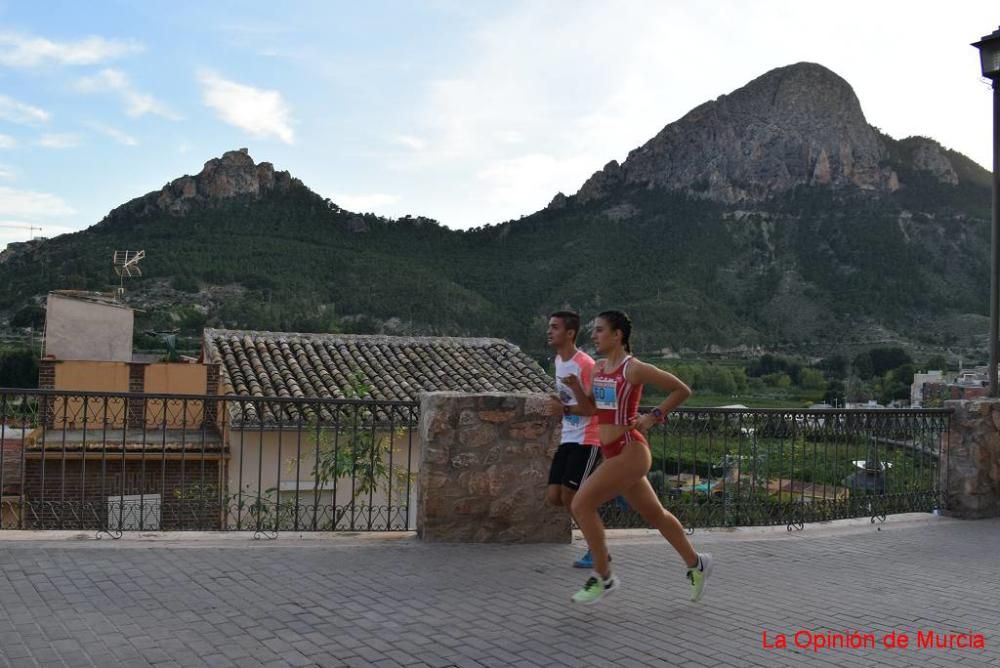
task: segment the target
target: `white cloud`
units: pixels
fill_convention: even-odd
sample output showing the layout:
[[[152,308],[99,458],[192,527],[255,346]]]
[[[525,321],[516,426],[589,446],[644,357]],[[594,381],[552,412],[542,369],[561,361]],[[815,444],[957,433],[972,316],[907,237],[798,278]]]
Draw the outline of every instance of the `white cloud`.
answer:
[[[515,130],[510,130],[499,133],[499,137],[502,142],[509,144],[519,144],[524,142],[525,140],[524,136],[519,132]]]
[[[56,195],[48,193],[21,190],[0,186],[0,216],[7,216],[32,219],[73,215],[76,211]]]
[[[480,219],[476,224],[499,222],[532,212],[546,205],[567,181],[571,181],[581,174],[593,170],[591,158],[585,155],[560,158],[548,154],[532,153],[508,159],[498,160],[485,165],[477,174],[478,181],[486,188],[481,194],[481,201],[487,205],[488,218]]]
[[[67,134],[45,134],[40,137],[38,141],[38,145],[47,148],[60,149],[73,148],[79,145],[79,137],[73,134]]]
[[[224,122],[239,128],[256,137],[264,137],[273,136],[288,144],[292,144],[294,140],[290,110],[279,91],[261,89],[224,79],[212,71],[204,70],[197,75],[202,86],[204,104],[215,111],[218,117]]]
[[[399,201],[398,196],[384,193],[358,193],[354,194],[340,193],[329,195],[329,199],[342,208],[349,211],[362,213],[371,212],[375,212],[379,210],[384,213],[385,209],[391,206]]]
[[[135,146],[139,143],[137,139],[116,128],[98,123],[89,123],[88,126],[94,130],[110,138],[123,145],[130,146]]]
[[[427,147],[427,142],[422,139],[421,138],[407,135],[398,135],[392,139],[396,143],[416,151],[420,151]]]
[[[142,45],[132,40],[111,40],[96,36],[92,36],[73,41],[57,42],[40,37],[11,32],[2,32],[0,36],[0,65],[11,67],[32,67],[45,64],[68,65],[91,65],[111,60],[132,53],[142,51]]]
[[[5,95],[0,95],[0,120],[21,124],[32,125],[47,122],[50,118],[50,114],[43,109],[27,104],[18,101]]]
[[[125,104],[127,114],[132,117],[140,117],[148,113],[160,116],[172,120],[181,120],[179,116],[166,105],[149,94],[140,92],[134,88],[128,77],[124,72],[111,68],[106,68],[95,75],[81,78],[76,82],[75,87],[78,91],[86,93],[111,92],[117,93],[121,97]]]
[[[0,179],[7,179],[14,178],[15,174],[14,170],[9,167],[4,165],[0,165]]]
[[[0,134],[0,149],[13,149],[16,145],[16,141],[13,137],[4,134]]]
[[[413,186],[406,202],[455,227],[466,227],[537,211],[559,190],[569,194],[611,159],[619,160],[696,106],[734,90],[771,69],[801,61],[821,62],[848,80],[857,92],[870,122],[899,137],[925,133],[987,165],[989,142],[989,90],[979,83],[975,50],[967,45],[983,33],[982,16],[996,1],[971,0],[947,14],[929,0],[883,3],[848,0],[835,6],[780,0],[752,4],[723,0],[716,3],[693,3],[676,0],[633,0],[627,3],[556,0],[552,2],[515,2],[467,35],[464,54],[425,85],[409,117],[408,131],[427,143],[422,151],[400,151],[385,158],[385,171],[405,173]],[[906,68],[892,70],[898,39],[886,39],[886,31],[926,46]],[[821,45],[841,42],[846,34],[865,48],[830,50]],[[861,25],[854,20],[860,11],[867,17]]]

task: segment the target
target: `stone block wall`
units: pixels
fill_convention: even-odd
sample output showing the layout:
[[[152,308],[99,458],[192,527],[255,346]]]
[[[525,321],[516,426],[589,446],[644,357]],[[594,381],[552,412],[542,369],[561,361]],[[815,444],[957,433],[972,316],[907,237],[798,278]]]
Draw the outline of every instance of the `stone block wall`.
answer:
[[[940,484],[945,496],[945,515],[970,519],[992,517],[1000,517],[1000,399],[981,399],[972,401],[947,401],[944,406],[954,411],[950,427],[949,436],[943,448]]]
[[[560,416],[545,416],[546,395],[489,393],[477,394],[441,392],[422,395],[419,431],[422,442],[422,460],[418,483],[417,530],[422,540],[445,542],[564,543],[571,540],[570,520],[565,509],[549,507],[544,500],[550,462],[559,442],[561,421]]]

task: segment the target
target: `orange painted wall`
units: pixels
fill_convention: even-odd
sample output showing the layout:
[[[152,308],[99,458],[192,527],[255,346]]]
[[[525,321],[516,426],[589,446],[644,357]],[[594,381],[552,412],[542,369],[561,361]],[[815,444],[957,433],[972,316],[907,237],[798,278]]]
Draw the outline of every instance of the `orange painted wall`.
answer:
[[[54,389],[62,391],[128,392],[128,365],[121,362],[76,361],[63,361],[54,365],[55,374]],[[94,397],[85,399],[81,397],[57,397],[54,401],[54,425],[58,428],[77,429],[102,427],[106,421],[109,428],[121,428],[125,422],[125,403],[122,399]]]
[[[145,392],[149,394],[185,394],[206,395],[207,367],[201,364],[156,363],[145,366]],[[169,399],[165,400],[147,399],[146,424],[152,427],[161,427],[165,424],[168,429],[197,429],[201,424],[204,413],[204,402],[200,400]]]
[[[129,373],[127,363],[118,362],[79,361],[61,361],[55,365],[55,390],[110,392],[127,392]]]
[[[55,375],[54,390],[68,392],[76,391],[122,393],[129,392],[129,364],[120,362],[76,361],[66,360],[54,365]],[[86,397],[55,397],[53,404],[54,424],[57,428],[80,429],[102,428],[106,423],[108,428],[123,428],[126,417],[126,402],[122,398]],[[144,392],[150,394],[184,394],[205,395],[207,385],[207,367],[201,364],[179,363],[152,363],[144,366]],[[195,430],[201,428],[204,412],[204,402],[200,400],[162,399],[146,399],[145,422],[147,426],[158,428]]]

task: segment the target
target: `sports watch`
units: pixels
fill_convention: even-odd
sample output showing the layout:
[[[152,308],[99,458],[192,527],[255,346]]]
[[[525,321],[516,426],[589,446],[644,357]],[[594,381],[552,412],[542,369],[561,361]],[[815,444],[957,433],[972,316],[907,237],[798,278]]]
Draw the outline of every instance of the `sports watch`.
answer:
[[[651,415],[653,415],[659,423],[663,423],[666,421],[666,417],[660,408],[656,407],[651,411]]]

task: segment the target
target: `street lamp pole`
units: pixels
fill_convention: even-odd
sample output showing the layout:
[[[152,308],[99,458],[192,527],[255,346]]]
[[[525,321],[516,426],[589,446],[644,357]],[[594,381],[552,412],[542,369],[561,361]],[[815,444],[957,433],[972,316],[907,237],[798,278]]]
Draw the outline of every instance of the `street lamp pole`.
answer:
[[[990,397],[1000,397],[1000,384],[998,384],[998,364],[1000,364],[1000,27],[996,31],[973,44],[980,51],[982,75],[991,80],[993,91],[993,152],[992,197],[991,284],[990,303],[990,338],[989,389]]]
[[[990,396],[994,398],[1000,396],[1000,384],[998,384],[998,364],[1000,364],[1000,306],[1000,184],[998,180],[1000,176],[1000,77],[992,80],[993,96],[993,139],[992,210],[992,270],[991,293],[991,337],[990,360]]]

